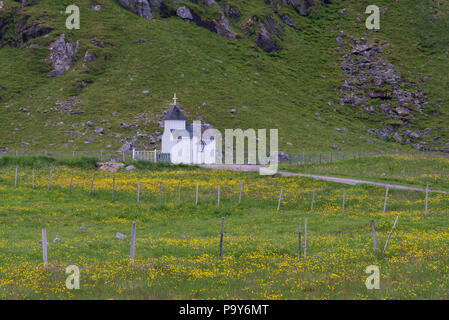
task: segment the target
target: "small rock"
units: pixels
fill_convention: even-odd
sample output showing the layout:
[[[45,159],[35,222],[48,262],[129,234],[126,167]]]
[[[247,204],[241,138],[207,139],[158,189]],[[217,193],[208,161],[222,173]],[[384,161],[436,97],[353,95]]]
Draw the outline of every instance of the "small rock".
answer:
[[[96,60],[96,58],[97,58],[95,54],[89,54],[89,53],[86,49],[85,55],[83,61],[85,63],[91,62]]]
[[[232,109],[229,111],[231,114],[235,114],[236,113],[236,109]]]
[[[79,231],[81,231],[86,230],[86,227],[79,227]]]
[[[151,91],[147,90],[142,91],[143,94],[147,94]]]
[[[59,242],[62,240],[58,237],[60,236],[56,236],[53,240],[52,242],[55,243]]]
[[[127,171],[132,171],[136,170],[136,167],[132,165],[130,165],[125,168]]]
[[[94,125],[94,123],[90,121],[86,121],[88,122],[86,123],[89,127],[93,127]]]
[[[95,133],[102,135],[105,133],[103,128],[96,128],[95,131]]]
[[[185,20],[186,21],[193,20],[193,17],[190,10],[185,6],[183,6],[176,9],[176,15]]]
[[[101,10],[101,5],[91,5],[89,8],[90,10],[99,11]]]
[[[116,239],[125,239],[126,237],[127,236],[119,232],[117,232],[115,236]]]

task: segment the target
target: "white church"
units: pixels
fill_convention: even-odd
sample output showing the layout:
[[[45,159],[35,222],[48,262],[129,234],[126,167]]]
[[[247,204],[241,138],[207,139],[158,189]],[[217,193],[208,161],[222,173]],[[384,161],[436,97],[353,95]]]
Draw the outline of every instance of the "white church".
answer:
[[[212,164],[216,162],[216,147],[215,130],[209,125],[202,124],[201,121],[195,121],[190,125],[186,125],[187,118],[177,106],[177,98],[175,93],[173,100],[175,101],[172,108],[166,115],[164,119],[164,132],[162,136],[162,154],[169,154],[171,163],[200,164]]]

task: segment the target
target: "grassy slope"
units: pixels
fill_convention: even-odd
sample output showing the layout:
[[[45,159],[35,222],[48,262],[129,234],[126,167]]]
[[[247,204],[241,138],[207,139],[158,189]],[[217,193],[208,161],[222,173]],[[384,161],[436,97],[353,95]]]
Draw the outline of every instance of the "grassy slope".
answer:
[[[101,0],[94,2],[102,5],[101,12],[89,10],[88,6],[94,3],[86,0],[76,2],[81,7],[81,30],[68,31],[64,27],[65,16],[60,14],[71,1],[41,0],[37,5],[23,9],[23,14],[28,14],[55,29],[49,36],[35,40],[41,47],[27,49],[6,47],[0,50],[0,71],[1,107],[0,126],[1,146],[16,147],[23,141],[31,143],[33,149],[99,149],[108,144],[118,147],[120,143],[110,138],[97,136],[92,129],[78,129],[82,137],[64,135],[71,123],[93,121],[100,126],[103,119],[109,120],[112,128],[106,133],[135,134],[119,127],[120,122],[129,122],[139,113],[148,112],[152,120],[149,124],[139,123],[139,129],[152,133],[157,127],[156,113],[161,113],[167,106],[174,91],[178,94],[190,120],[200,118],[218,128],[280,128],[280,150],[290,151],[307,150],[328,150],[336,143],[345,151],[360,150],[395,150],[410,151],[410,147],[376,140],[374,145],[366,143],[366,139],[374,139],[365,130],[371,127],[381,127],[386,118],[378,115],[368,121],[362,113],[350,107],[338,107],[340,113],[332,112],[339,99],[337,89],[343,81],[339,58],[334,51],[336,31],[343,30],[355,36],[368,32],[364,26],[364,10],[370,1],[336,1],[331,5],[321,7],[310,17],[301,17],[287,8],[300,28],[296,31],[287,27],[282,43],[284,49],[280,53],[266,54],[257,49],[252,38],[227,41],[215,34],[176,18],[145,20],[126,11],[113,1]],[[406,80],[418,82],[425,74],[431,77],[427,83],[420,83],[431,101],[429,108],[436,109],[438,104],[443,115],[428,118],[422,115],[417,122],[422,128],[430,127],[447,139],[448,75],[442,65],[447,65],[449,56],[445,54],[447,37],[434,36],[447,29],[446,20],[430,21],[428,5],[432,0],[420,1],[379,2],[390,8],[382,19],[381,30],[375,37],[390,42],[392,50],[387,59],[396,64]],[[49,52],[44,48],[63,31],[70,41],[80,40],[79,58],[70,71],[56,78],[46,78],[42,72],[50,69],[43,59]],[[84,101],[78,108],[87,112],[83,116],[40,112],[54,106],[54,102],[72,97],[83,80],[93,81],[76,96]],[[234,1],[242,9],[244,17],[232,24],[235,31],[241,33],[238,26],[247,16],[271,12],[263,2]],[[82,59],[86,49],[100,57],[83,67]],[[103,41],[108,45],[104,50],[89,43],[95,38]],[[343,7],[348,7],[348,14],[342,17],[336,12]],[[350,132],[337,132],[334,127],[346,126]],[[17,110],[24,106],[32,113],[28,116]],[[87,137],[94,137],[95,141],[87,146],[83,143]],[[235,117],[228,112],[233,107],[238,111]],[[104,61],[106,54],[112,54],[112,60]],[[151,90],[149,95],[142,94],[142,90]],[[65,121],[63,126],[55,126],[59,121]],[[355,21],[356,16],[363,18],[360,22]],[[114,111],[118,112],[116,118],[110,114]],[[423,37],[426,31],[431,37]]]

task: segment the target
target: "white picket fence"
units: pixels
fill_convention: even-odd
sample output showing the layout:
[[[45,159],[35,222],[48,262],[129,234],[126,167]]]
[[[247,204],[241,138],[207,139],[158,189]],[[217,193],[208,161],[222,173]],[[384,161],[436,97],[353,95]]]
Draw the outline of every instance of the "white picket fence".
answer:
[[[157,150],[151,151],[140,151],[133,149],[132,153],[132,157],[133,161],[138,160],[142,160],[146,161],[157,162]]]

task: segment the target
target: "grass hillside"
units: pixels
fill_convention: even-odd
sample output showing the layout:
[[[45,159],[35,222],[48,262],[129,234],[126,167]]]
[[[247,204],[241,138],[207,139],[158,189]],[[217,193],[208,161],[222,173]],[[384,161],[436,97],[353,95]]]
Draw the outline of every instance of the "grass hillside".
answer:
[[[343,54],[337,51],[336,38],[341,30],[357,39],[361,37],[389,43],[381,58],[395,65],[405,81],[414,83],[421,88],[428,102],[423,114],[415,113],[409,130],[431,129],[431,134],[422,139],[439,149],[449,142],[448,116],[449,98],[447,67],[449,63],[449,32],[448,5],[440,1],[426,0],[377,1],[376,5],[389,7],[382,16],[380,32],[365,29],[365,8],[373,2],[333,0],[331,4],[317,3],[310,16],[302,16],[286,5],[281,6],[280,11],[289,15],[299,29],[283,25],[283,34],[278,40],[282,50],[268,53],[258,48],[253,35],[245,35],[240,26],[249,18],[270,16],[278,19],[273,13],[274,4],[268,4],[264,1],[233,0],[232,4],[239,8],[242,17],[228,20],[237,38],[231,40],[174,16],[166,17],[154,12],[154,19],[147,20],[124,9],[118,2],[111,0],[76,0],[81,12],[81,29],[68,31],[65,27],[65,8],[74,2],[66,0],[39,0],[33,5],[24,7],[13,14],[19,3],[11,0],[3,0],[4,6],[0,11],[0,21],[7,22],[1,31],[0,43],[15,42],[19,36],[13,29],[20,23],[52,29],[47,35],[28,40],[16,46],[4,45],[0,50],[0,148],[21,149],[21,142],[27,142],[26,150],[82,150],[117,149],[137,133],[151,135],[164,129],[158,126],[159,118],[168,107],[175,91],[189,120],[201,119],[217,128],[279,128],[280,149],[289,153],[302,150],[316,150],[331,151],[334,145],[345,151],[413,151],[412,145],[377,138],[366,131],[370,128],[382,128],[392,120],[380,113],[366,114],[361,108],[339,105],[345,75],[341,68]],[[80,44],[71,69],[56,77],[45,76],[53,68],[45,59],[50,53],[48,46],[63,33],[67,42]],[[54,102],[69,102],[72,98],[79,103],[72,109],[84,111],[81,115],[50,110],[61,107]],[[213,8],[181,0],[178,5],[186,4],[206,15],[217,15]],[[82,62],[86,51],[97,56],[96,61]],[[134,143],[152,149],[146,137]],[[122,122],[138,125],[132,128],[120,126]],[[88,8],[93,5],[101,5],[99,12]],[[100,135],[93,130],[103,127],[105,134]],[[104,42],[104,48],[96,45],[91,41]],[[94,127],[86,126],[87,121],[94,122]],[[226,1],[217,1],[223,8]],[[346,14],[339,13],[345,7]],[[88,138],[95,140],[85,143]]]

